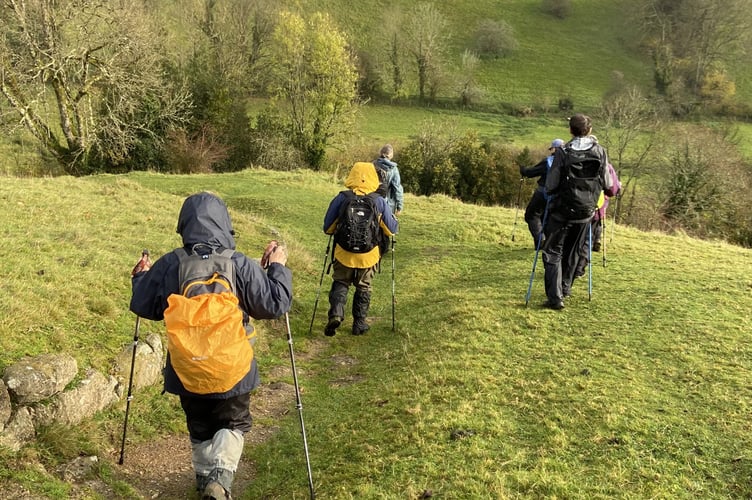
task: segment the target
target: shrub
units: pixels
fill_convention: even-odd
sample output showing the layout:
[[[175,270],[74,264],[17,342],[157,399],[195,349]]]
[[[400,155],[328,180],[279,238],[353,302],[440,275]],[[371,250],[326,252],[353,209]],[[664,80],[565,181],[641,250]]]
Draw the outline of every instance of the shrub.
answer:
[[[488,19],[483,19],[478,24],[476,28],[474,37],[475,41],[475,50],[482,56],[489,56],[497,58],[507,56],[517,50],[519,44],[514,35],[514,30],[509,24],[504,21],[495,21]]]
[[[486,189],[489,185],[486,175],[489,164],[489,160],[487,152],[479,146],[476,133],[470,132],[460,139],[451,153],[450,157],[453,163],[459,166],[456,193],[461,200],[475,200],[479,203],[489,203]]]
[[[519,164],[529,164],[533,162],[523,163],[519,161],[525,157],[525,152],[503,145],[496,145],[492,147],[489,155],[490,159],[489,176],[493,180],[494,190],[494,194],[493,203],[505,206],[511,206],[516,203],[519,187]]]
[[[568,112],[574,110],[574,104],[573,99],[569,96],[561,96],[558,101],[558,106],[559,110]]]
[[[427,122],[421,127],[421,131],[417,138],[407,144],[395,159],[400,164],[400,171],[403,187],[408,191],[416,194],[427,195],[441,193],[452,195],[456,192],[456,168],[452,168],[446,163],[457,139],[451,124],[436,124],[432,122]],[[449,176],[453,179],[438,179],[439,177]]]
[[[475,133],[470,132],[460,137],[455,137],[448,131],[439,127],[426,127],[420,137],[407,145],[402,151],[398,159],[403,185],[406,191],[422,195],[443,194],[457,197],[464,202],[489,205],[510,205],[516,199],[519,174],[517,163],[521,153],[510,148],[480,142]]]
[[[168,171],[183,174],[212,172],[215,165],[227,158],[228,147],[217,140],[214,133],[207,124],[197,132],[189,136],[185,129],[177,129],[169,133],[166,146]]]
[[[564,19],[570,15],[572,7],[571,4],[571,0],[542,0],[542,7],[543,11],[555,17],[560,19]]]
[[[670,227],[679,227],[696,237],[745,238],[736,226],[741,222],[749,219],[748,204],[738,193],[746,192],[746,187],[752,184],[752,177],[742,166],[744,162],[724,136],[705,128],[684,127],[675,133],[676,140],[664,146],[665,154],[658,168],[661,175],[658,192],[661,204],[660,210]]]
[[[249,155],[253,163],[268,169],[286,171],[307,166],[301,151],[294,146],[287,132],[289,126],[284,116],[274,107],[269,105],[256,116],[256,122],[251,131]]]

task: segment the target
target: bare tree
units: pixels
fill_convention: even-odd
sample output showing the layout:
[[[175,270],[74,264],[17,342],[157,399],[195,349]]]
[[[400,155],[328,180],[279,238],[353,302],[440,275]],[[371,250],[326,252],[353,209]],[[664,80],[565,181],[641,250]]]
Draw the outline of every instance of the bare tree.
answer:
[[[425,100],[427,89],[436,92],[436,84],[432,85],[430,81],[433,74],[437,77],[443,74],[441,70],[442,60],[446,47],[448,37],[447,30],[447,20],[433,4],[424,2],[416,5],[408,14],[408,19],[405,29],[406,46],[417,66],[419,98]]]
[[[482,90],[477,83],[477,73],[480,62],[479,58],[473,51],[465,50],[461,57],[459,81],[458,82],[458,90],[460,98],[460,102],[463,106],[467,106],[477,102],[482,94]]]
[[[628,196],[627,217],[635,196],[637,183],[641,176],[643,168],[651,153],[660,140],[658,132],[660,123],[657,111],[652,102],[635,86],[622,85],[606,96],[600,110],[600,140],[606,146],[610,160],[617,172],[622,184],[622,196]],[[614,207],[615,216],[619,217],[620,203]]]
[[[642,27],[646,36],[646,44],[651,51],[654,61],[657,90],[668,94],[672,86],[684,86],[697,96],[712,71],[732,63],[746,50],[750,37],[752,18],[747,0],[642,0]]]
[[[277,13],[273,0],[258,0],[251,2],[244,0],[202,0],[192,15],[194,25],[198,27],[208,44],[211,57],[211,70],[217,73],[217,77],[232,82],[236,82],[235,87],[243,84],[249,87],[251,91],[259,91],[264,89],[266,83],[265,76],[269,71],[271,63],[269,48],[274,30]]]
[[[163,77],[159,39],[142,10],[142,2],[125,0],[109,2],[93,0],[58,2],[46,0],[4,0],[0,15],[0,91],[24,127],[63,165],[67,173],[80,174],[89,172],[92,153],[105,163],[112,165],[123,161],[138,142],[148,137],[159,141],[162,133],[173,123],[180,122],[187,105],[187,96],[173,91]]]

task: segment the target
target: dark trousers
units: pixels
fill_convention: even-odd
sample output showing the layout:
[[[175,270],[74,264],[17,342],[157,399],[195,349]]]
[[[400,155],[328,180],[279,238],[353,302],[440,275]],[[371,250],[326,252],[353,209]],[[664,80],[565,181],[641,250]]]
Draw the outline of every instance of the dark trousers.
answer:
[[[252,420],[250,412],[250,394],[246,393],[227,399],[214,399],[185,396],[180,396],[180,402],[186,417],[187,426],[191,439],[197,441],[204,441],[211,440],[218,430],[224,429],[235,430],[245,433],[251,430]]]
[[[590,238],[586,227],[585,237],[583,239],[583,244],[581,250],[580,256],[575,274],[575,277],[579,277],[585,275],[585,270],[590,261]],[[596,252],[600,251],[600,241],[603,229],[603,225],[602,220],[592,220],[592,242],[593,246],[592,251]]]
[[[542,189],[539,188],[535,191],[526,208],[524,217],[533,238],[534,245],[537,247],[540,235],[543,229],[542,224],[542,220],[546,206],[546,200]]]
[[[351,284],[355,286],[355,291],[353,299],[353,306],[352,310],[354,319],[366,319],[369,308],[371,293],[371,285],[376,270],[376,266],[366,269],[356,269],[345,266],[335,259],[333,263],[332,285],[329,295],[330,308],[328,314],[329,318],[336,316],[341,318],[345,318],[345,308],[347,300],[349,288]]]
[[[543,260],[545,271],[544,279],[547,298],[550,303],[555,303],[563,300],[564,296],[569,294],[581,255],[581,250],[588,233],[588,221],[567,221],[551,216],[544,229],[545,239],[543,246]]]

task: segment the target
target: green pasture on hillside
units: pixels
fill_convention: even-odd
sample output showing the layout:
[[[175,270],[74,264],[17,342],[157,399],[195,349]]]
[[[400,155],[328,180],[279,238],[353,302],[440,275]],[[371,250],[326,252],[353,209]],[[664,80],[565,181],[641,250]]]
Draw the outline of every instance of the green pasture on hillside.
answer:
[[[642,86],[651,84],[650,62],[639,52],[637,45],[638,34],[630,21],[632,4],[619,2],[604,3],[593,0],[574,2],[571,15],[565,19],[557,19],[543,12],[540,0],[507,0],[503,2],[454,0],[435,4],[448,22],[447,34],[450,41],[445,59],[448,67],[457,72],[463,50],[474,48],[474,32],[480,20],[504,21],[510,25],[519,44],[518,50],[509,57],[483,60],[478,73],[478,82],[484,90],[483,101],[489,104],[508,103],[520,106],[556,107],[559,98],[569,97],[577,108],[590,110],[599,104],[605,91],[612,85],[612,72],[622,73],[625,81]],[[388,8],[373,0],[367,0],[353,4],[344,0],[308,1],[304,7],[306,11],[324,10],[331,13],[349,35],[355,46],[373,54],[382,55],[388,46],[384,36],[386,24],[403,22],[414,2],[404,1],[392,2]],[[409,59],[405,57],[408,81],[415,79]],[[440,94],[455,95],[450,84]]]
[[[592,301],[585,280],[578,281],[562,312],[543,309],[543,268],[539,261],[529,306],[524,301],[533,261],[532,242],[514,209],[466,205],[445,197],[407,197],[395,246],[396,332],[391,332],[391,261],[375,279],[370,332],[361,338],[348,335],[349,317],[335,338],[323,337],[329,277],[325,277],[312,334],[307,335],[327,241],[320,227],[330,199],[341,189],[340,181],[324,173],[248,170],[236,174],[172,176],[143,173],[75,179],[5,179],[0,190],[7,217],[2,230],[5,248],[28,248],[5,256],[3,275],[9,277],[0,294],[0,304],[6,312],[0,327],[0,367],[24,355],[55,351],[72,352],[81,366],[104,367],[132,337],[133,319],[128,310],[130,269],[144,246],[156,257],[180,244],[174,226],[184,196],[206,188],[220,194],[230,206],[240,251],[258,257],[269,238],[287,243],[295,282],[295,301],[290,313],[315,487],[319,498],[605,498],[745,498],[752,497],[751,356],[752,267],[749,250],[722,243],[644,232],[613,224],[606,233],[607,267],[594,255]],[[233,491],[233,498],[307,498],[308,490],[297,412],[291,399],[289,415],[280,421],[257,421],[255,432],[280,424],[281,428],[264,446],[246,448],[256,477],[247,491]],[[4,454],[0,474],[0,490],[19,484],[44,498],[66,498],[70,488],[48,471],[67,455],[51,444],[16,456]],[[119,482],[117,466],[108,463],[123,423],[121,411],[109,411],[71,435],[66,453],[101,450],[100,477],[124,491],[122,498],[141,498]],[[137,442],[172,432],[183,433],[180,410],[171,398],[148,390],[139,396],[130,439]],[[276,322],[257,322],[260,334],[258,355],[265,383],[293,382],[275,377],[275,367],[290,365],[284,328]],[[161,324],[148,324],[148,331],[161,332]]]
[[[509,57],[483,60],[478,72],[478,82],[483,92],[482,100],[486,105],[510,104],[516,106],[555,109],[560,98],[570,98],[576,110],[589,112],[599,106],[605,93],[619,80],[624,83],[641,87],[648,93],[653,92],[652,65],[642,43],[637,10],[633,2],[603,2],[595,0],[571,1],[571,13],[564,19],[557,19],[543,12],[540,0],[506,0],[499,2],[488,0],[452,0],[434,3],[448,22],[449,49],[444,57],[448,68],[457,72],[462,51],[473,48],[475,28],[480,20],[504,21],[512,27],[520,48]],[[387,6],[375,0],[364,0],[354,3],[344,0],[311,0],[300,6],[306,12],[325,11],[331,14],[350,38],[354,46],[384,60],[388,44],[385,35],[387,25],[403,23],[414,2],[406,0],[393,1]],[[726,68],[734,76],[739,100],[745,103],[752,95],[752,73],[746,63]],[[439,95],[457,97],[450,78]],[[407,57],[405,77],[414,82],[415,74]],[[389,84],[389,68],[383,68],[382,78]],[[416,94],[414,83],[409,89],[412,95]]]

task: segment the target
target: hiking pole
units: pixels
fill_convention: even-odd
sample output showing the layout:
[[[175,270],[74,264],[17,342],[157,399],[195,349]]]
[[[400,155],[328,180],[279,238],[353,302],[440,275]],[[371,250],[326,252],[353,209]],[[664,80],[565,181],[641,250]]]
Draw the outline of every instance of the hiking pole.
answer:
[[[621,193],[617,193],[616,199],[613,212],[614,212],[613,219],[612,229],[611,234],[611,240],[613,243],[613,238],[617,217],[617,215],[619,211],[620,205]]]
[[[298,410],[305,455],[310,493],[310,499],[313,500],[315,496],[308,447],[302,410],[303,410],[296,370],[293,348],[293,342],[289,319],[289,314],[285,312],[285,319],[292,371],[296,397],[296,407]]]
[[[521,176],[518,192],[515,215],[512,234],[510,239],[514,242],[515,240],[515,233],[517,222],[520,204],[522,188],[524,180]]]
[[[132,390],[135,367],[136,353],[139,340],[140,317],[136,315],[135,329],[133,341],[132,352],[131,367],[129,379],[128,393],[127,394],[125,415],[120,455],[118,464],[123,466],[124,460],[124,453],[126,438],[126,434],[130,405],[132,398]]]
[[[542,230],[538,236],[538,240],[536,244],[536,250],[532,267],[532,269],[528,287],[525,300],[525,306],[529,306],[528,305],[531,295],[531,291],[535,273],[537,262],[538,255],[542,242],[544,231]],[[542,227],[545,228],[547,220],[548,209],[549,205],[549,200],[546,200],[546,206],[544,212]]]
[[[393,234],[391,237],[392,274],[392,332],[395,332],[396,292],[395,279],[395,240]]]
[[[592,231],[592,218],[588,225],[588,237],[589,241],[588,252],[588,274],[589,272],[588,281],[588,292],[589,300],[592,300]]]
[[[602,262],[604,269],[606,266],[607,259],[606,256],[607,245],[606,242],[607,228],[606,221],[607,217],[604,212],[604,216],[599,222],[601,225],[601,235],[600,239],[602,243]]]
[[[333,233],[329,238],[326,249],[324,261],[320,278],[317,292],[314,306],[313,313],[310,324],[309,329],[308,335],[311,335],[317,309],[318,304],[324,275],[326,268],[329,253],[333,236]]]

